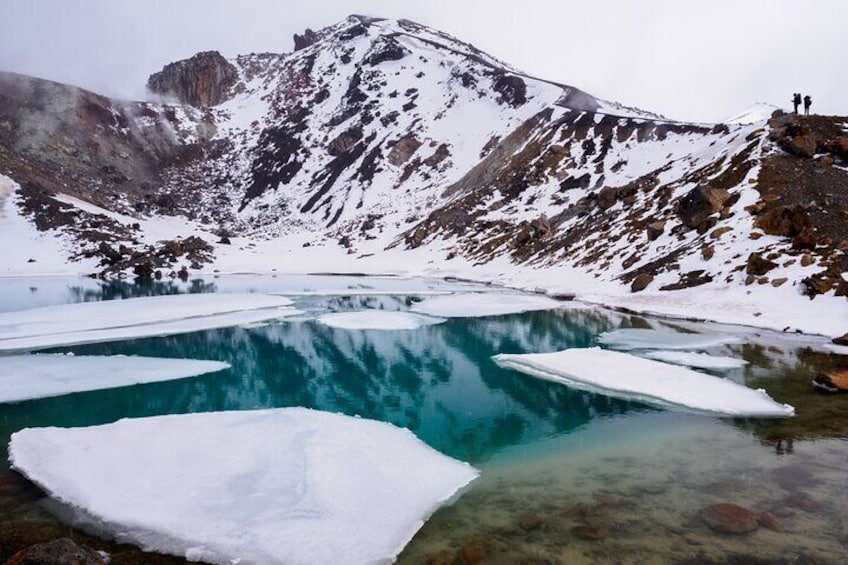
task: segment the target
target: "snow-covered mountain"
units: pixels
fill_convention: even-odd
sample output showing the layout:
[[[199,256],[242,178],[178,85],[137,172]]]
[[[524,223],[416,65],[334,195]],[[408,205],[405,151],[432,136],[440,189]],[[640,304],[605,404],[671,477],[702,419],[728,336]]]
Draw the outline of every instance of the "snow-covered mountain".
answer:
[[[353,16],[338,24],[296,36],[293,53],[245,55],[229,60],[212,51],[169,65],[150,78],[151,102],[115,101],[68,86],[0,72],[0,173],[7,192],[0,232],[32,242],[0,265],[5,273],[48,272],[59,257],[71,259],[71,269],[152,276],[185,267],[224,270],[340,270],[471,273],[485,265],[511,265],[562,281],[546,287],[568,287],[575,276],[629,292],[656,293],[695,287],[756,289],[792,297],[846,294],[848,232],[837,216],[848,207],[848,135],[842,118],[771,116],[773,108],[721,124],[686,124],[595,97],[575,87],[531,77],[453,37],[409,21]]]

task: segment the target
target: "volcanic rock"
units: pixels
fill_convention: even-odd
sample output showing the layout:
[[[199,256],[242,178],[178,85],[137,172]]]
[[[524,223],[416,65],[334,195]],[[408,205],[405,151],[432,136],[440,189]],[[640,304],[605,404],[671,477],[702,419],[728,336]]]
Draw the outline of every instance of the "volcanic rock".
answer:
[[[215,106],[228,99],[231,89],[238,80],[238,73],[235,67],[230,63],[217,51],[208,51],[199,53],[188,59],[166,65],[161,71],[150,76],[147,85],[148,89],[153,93],[175,98],[179,101],[197,107]]]
[[[653,275],[646,273],[641,273],[634,278],[631,284],[631,292],[639,292],[645,289],[653,280]]]
[[[798,235],[806,228],[812,227],[809,215],[804,206],[799,204],[792,206],[787,205],[773,208],[758,215],[754,223],[754,227],[762,230],[769,235],[775,235],[789,237],[794,237]]]
[[[816,138],[810,133],[807,133],[794,137],[788,135],[778,139],[778,145],[786,152],[798,157],[811,158],[815,155],[817,146]]]
[[[759,276],[765,275],[765,274],[778,266],[778,264],[762,257],[759,253],[755,252],[749,255],[746,267],[746,273],[750,275]]]
[[[690,228],[701,228],[712,214],[719,212],[731,196],[727,190],[713,187],[708,185],[699,185],[682,197],[678,203],[677,212],[683,224]]]
[[[317,42],[320,38],[317,33],[312,30],[307,28],[302,35],[294,34],[293,38],[294,44],[294,50],[298,51],[312,45]]]

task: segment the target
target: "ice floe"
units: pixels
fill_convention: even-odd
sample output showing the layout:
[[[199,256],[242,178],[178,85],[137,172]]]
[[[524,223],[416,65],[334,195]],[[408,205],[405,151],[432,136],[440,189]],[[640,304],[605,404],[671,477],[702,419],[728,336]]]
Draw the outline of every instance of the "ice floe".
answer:
[[[728,380],[698,372],[687,368],[638,357],[625,353],[594,348],[570,349],[553,353],[514,355],[504,354],[493,356],[494,361],[503,367],[517,370],[544,379],[564,384],[570,387],[616,397],[644,402],[662,407],[716,415],[755,417],[786,417],[795,415],[793,407],[775,402],[762,390],[754,390]]]
[[[227,363],[215,361],[122,356],[24,355],[0,357],[0,403],[14,402],[73,393],[186,378],[223,370],[231,366]]]
[[[744,343],[742,339],[734,336],[717,334],[683,333],[668,330],[638,329],[628,328],[602,333],[598,339],[599,343],[615,349],[629,350],[640,349],[670,349],[674,350],[703,349],[724,345]]]
[[[28,310],[0,313],[0,351],[13,351],[176,334],[259,322],[302,313],[291,307],[292,301],[285,297],[254,294],[184,294],[94,302],[87,302],[37,308]]]
[[[173,415],[127,420],[86,428],[29,428],[13,434],[10,444],[11,465],[53,496],[54,511],[78,526],[92,528],[148,550],[183,556],[192,561],[227,564],[351,563],[391,563],[428,517],[479,475],[473,467],[436,452],[408,431],[386,423],[300,408]]]
[[[740,368],[747,365],[747,361],[737,358],[693,352],[683,351],[655,350],[657,351],[646,351],[641,354],[651,359],[674,364],[697,368],[719,370]]]
[[[531,311],[556,309],[562,307],[563,303],[544,296],[527,294],[490,292],[457,294],[426,299],[412,306],[413,311],[433,316],[448,317],[478,317],[519,313]]]
[[[318,317],[319,322],[328,326],[341,329],[356,330],[413,330],[425,326],[445,322],[445,318],[437,318],[409,312],[397,311],[373,310],[328,313]]]

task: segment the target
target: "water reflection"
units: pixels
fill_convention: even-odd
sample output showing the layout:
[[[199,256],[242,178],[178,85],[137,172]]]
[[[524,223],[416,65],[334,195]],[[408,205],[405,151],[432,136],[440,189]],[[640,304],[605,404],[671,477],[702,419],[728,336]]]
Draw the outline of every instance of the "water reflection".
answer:
[[[107,422],[120,418],[184,412],[303,406],[388,421],[410,429],[440,451],[476,463],[509,446],[561,433],[588,423],[591,418],[647,409],[640,405],[584,393],[499,368],[489,358],[501,351],[524,352],[589,345],[594,335],[611,327],[610,317],[594,310],[573,310],[473,319],[455,319],[414,331],[350,331],[327,327],[313,320],[276,323],[255,328],[232,328],[175,336],[63,348],[81,355],[136,355],[223,360],[233,365],[230,371],[184,380],[40,400],[2,407],[4,436],[24,426],[47,425],[74,426]],[[308,310],[341,310],[365,308],[406,309],[411,303],[407,297],[346,297],[308,300],[299,305]]]

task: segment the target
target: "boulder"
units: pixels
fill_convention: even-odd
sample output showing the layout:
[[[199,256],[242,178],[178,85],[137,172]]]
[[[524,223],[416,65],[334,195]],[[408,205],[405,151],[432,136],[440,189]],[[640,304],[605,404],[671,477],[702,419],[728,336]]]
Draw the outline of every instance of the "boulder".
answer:
[[[755,276],[761,276],[765,274],[778,266],[778,264],[763,257],[758,252],[752,252],[748,258],[746,268],[746,273]]]
[[[790,237],[794,237],[798,235],[806,228],[811,227],[811,221],[808,213],[805,207],[799,204],[792,206],[786,205],[773,208],[758,215],[754,222],[754,227],[763,230],[766,234]]]
[[[664,231],[665,226],[666,222],[664,220],[651,222],[647,227],[646,230],[647,237],[649,241],[653,241],[657,239]]]
[[[5,565],[105,565],[106,562],[101,554],[85,546],[78,545],[73,541],[67,538],[62,538],[50,542],[33,545],[16,553],[7,561]]]
[[[382,37],[374,42],[371,50],[364,59],[364,62],[372,66],[376,66],[384,62],[400,60],[410,52],[402,46],[394,39],[390,37]]]
[[[832,339],[832,343],[843,346],[848,346],[848,333],[847,333],[843,335]]]
[[[848,370],[832,370],[822,372],[815,376],[812,382],[815,389],[829,393],[848,392]]]
[[[701,510],[700,515],[704,522],[713,530],[723,533],[736,535],[749,533],[758,529],[759,525],[758,513],[732,503],[719,503],[707,507]]]
[[[604,187],[598,192],[597,199],[597,204],[602,210],[606,210],[614,206],[618,198],[618,187]]]
[[[514,75],[500,74],[495,77],[493,84],[493,89],[500,94],[500,102],[501,102],[513,107],[518,107],[527,102],[527,88],[525,82],[519,77]]]
[[[414,134],[408,134],[395,142],[387,156],[388,162],[394,166],[400,166],[410,159],[423,143],[417,139]]]
[[[677,212],[682,222],[686,227],[699,229],[704,226],[711,215],[719,212],[731,196],[727,190],[713,187],[709,185],[699,185],[691,190],[678,201]]]
[[[817,146],[817,141],[815,137],[812,133],[806,133],[795,137],[787,135],[777,140],[778,145],[786,152],[798,157],[807,158],[811,158],[815,155]]]
[[[653,275],[647,273],[643,273],[638,275],[632,280],[631,287],[631,292],[639,292],[645,289],[653,280]]]

